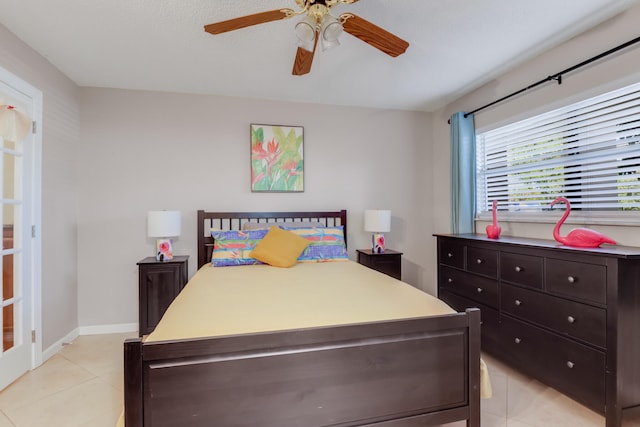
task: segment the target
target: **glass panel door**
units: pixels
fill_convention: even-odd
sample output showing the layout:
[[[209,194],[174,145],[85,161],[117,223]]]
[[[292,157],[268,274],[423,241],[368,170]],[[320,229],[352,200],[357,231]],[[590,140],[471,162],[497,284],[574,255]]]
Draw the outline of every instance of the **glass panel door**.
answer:
[[[0,254],[2,273],[0,287],[2,291],[0,306],[2,313],[0,320],[0,327],[2,331],[2,345],[0,353],[0,390],[33,367],[32,323],[32,264],[30,256],[32,244],[31,227],[31,202],[24,203],[31,200],[32,185],[33,149],[34,136],[30,133],[21,141],[5,138],[0,133],[0,223],[2,224],[3,238]],[[33,118],[34,102],[32,98],[1,79],[3,76],[0,72],[0,109],[7,109],[9,104],[17,110]]]

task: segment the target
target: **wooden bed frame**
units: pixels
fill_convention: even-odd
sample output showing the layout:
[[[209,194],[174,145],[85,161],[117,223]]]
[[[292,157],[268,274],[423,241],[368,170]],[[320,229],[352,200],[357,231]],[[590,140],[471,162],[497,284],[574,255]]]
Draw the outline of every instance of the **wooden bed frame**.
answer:
[[[145,343],[141,338],[127,339],[124,345],[125,427],[203,426],[228,427],[321,427],[373,426],[380,427],[417,427],[432,426],[467,419],[467,426],[480,426],[480,311],[470,308],[465,313],[419,318],[218,337]],[[339,225],[346,227],[346,210],[334,212],[258,213],[209,213],[198,210],[198,266],[206,263],[211,251],[210,228],[239,229],[245,221],[319,221],[330,226]]]

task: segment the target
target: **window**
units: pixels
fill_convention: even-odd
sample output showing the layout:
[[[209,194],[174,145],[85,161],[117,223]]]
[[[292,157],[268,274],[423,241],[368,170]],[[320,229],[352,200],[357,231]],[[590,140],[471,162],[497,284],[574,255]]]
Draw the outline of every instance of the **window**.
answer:
[[[516,217],[521,213],[547,211],[553,198],[564,195],[571,202],[572,210],[606,213],[640,210],[640,83],[477,135],[477,211],[479,215],[490,211],[492,200],[498,200],[499,210],[513,212]]]

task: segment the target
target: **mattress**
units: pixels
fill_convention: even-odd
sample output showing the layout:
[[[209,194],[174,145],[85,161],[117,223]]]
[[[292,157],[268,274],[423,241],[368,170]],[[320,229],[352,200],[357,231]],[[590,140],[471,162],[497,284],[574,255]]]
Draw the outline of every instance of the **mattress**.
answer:
[[[224,267],[212,267],[209,263],[201,268],[169,307],[159,324],[146,340],[153,341],[239,334],[389,320],[455,313],[447,304],[405,283],[351,261],[320,263],[299,263],[291,268],[278,268],[265,265],[255,265]]]

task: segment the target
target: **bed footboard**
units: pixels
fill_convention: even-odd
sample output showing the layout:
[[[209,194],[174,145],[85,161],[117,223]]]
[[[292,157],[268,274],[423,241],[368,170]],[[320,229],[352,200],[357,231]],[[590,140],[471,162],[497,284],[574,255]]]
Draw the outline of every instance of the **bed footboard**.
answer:
[[[211,426],[222,427],[258,426],[331,426],[335,427],[358,426],[400,427],[436,425],[466,419],[469,426],[480,426],[480,372],[480,313],[476,308],[463,313],[434,317],[192,340],[146,343],[134,338],[125,342],[125,427]]]

